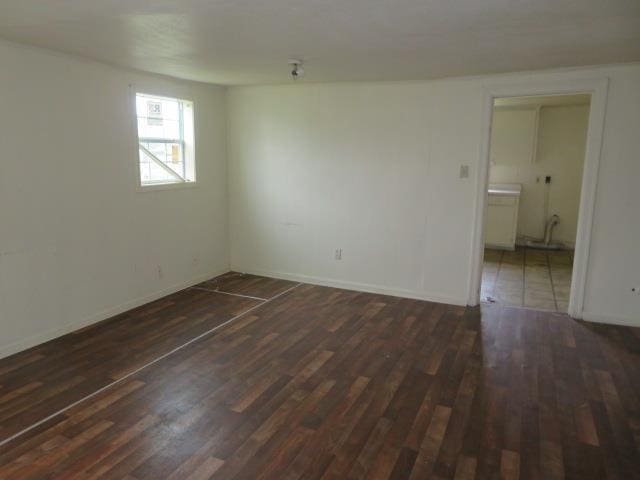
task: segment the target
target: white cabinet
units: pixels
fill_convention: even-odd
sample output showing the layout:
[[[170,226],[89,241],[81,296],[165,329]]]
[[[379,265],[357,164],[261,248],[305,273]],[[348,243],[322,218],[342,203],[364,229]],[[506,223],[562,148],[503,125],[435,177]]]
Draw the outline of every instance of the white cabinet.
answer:
[[[485,245],[488,247],[513,250],[515,246],[518,217],[519,200],[521,189],[520,184],[492,184],[489,189],[488,196],[488,204],[485,231]]]

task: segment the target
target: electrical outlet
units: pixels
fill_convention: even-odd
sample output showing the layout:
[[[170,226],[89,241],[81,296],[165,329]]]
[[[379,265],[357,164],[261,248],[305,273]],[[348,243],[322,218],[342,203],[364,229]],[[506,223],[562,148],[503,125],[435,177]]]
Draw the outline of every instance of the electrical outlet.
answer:
[[[342,249],[336,249],[335,252],[335,260],[342,260]]]
[[[163,279],[163,275],[164,276],[162,267],[159,264],[157,267],[157,271],[158,277],[159,279]]]

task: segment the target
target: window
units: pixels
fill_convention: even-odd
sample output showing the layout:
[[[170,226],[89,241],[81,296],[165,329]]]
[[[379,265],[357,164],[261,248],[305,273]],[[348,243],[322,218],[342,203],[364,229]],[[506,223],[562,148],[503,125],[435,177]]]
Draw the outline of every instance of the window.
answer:
[[[194,131],[193,108],[193,102],[172,98],[160,97],[137,93],[136,98],[137,126],[138,131],[139,151],[140,185],[145,186],[171,184],[190,183],[195,181]]]

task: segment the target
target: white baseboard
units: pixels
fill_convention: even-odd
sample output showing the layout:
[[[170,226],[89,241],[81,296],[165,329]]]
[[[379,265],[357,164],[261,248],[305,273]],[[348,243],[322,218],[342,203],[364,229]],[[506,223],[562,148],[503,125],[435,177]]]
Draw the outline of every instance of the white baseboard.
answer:
[[[322,277],[311,276],[291,273],[265,270],[240,268],[238,267],[231,270],[245,273],[317,285],[378,294],[407,298],[454,305],[463,306],[467,305],[466,299],[446,296],[437,294],[401,289],[396,289],[377,285],[333,279]]]
[[[497,250],[514,251],[515,249],[515,245],[510,243],[508,244],[487,243],[484,244],[485,248],[493,249]]]
[[[205,274],[201,274],[196,277],[152,293],[148,295],[131,300],[119,305],[101,311],[89,317],[79,321],[69,323],[57,328],[52,329],[23,339],[5,346],[0,347],[0,359],[27,349],[74,331],[143,305],[189,287],[206,280],[222,274],[228,272],[229,268],[225,267],[216,271]]]
[[[567,251],[571,251],[575,250],[575,241],[566,241],[559,239],[554,238],[551,243],[563,245],[565,247],[561,250]],[[528,241],[543,241],[539,239],[527,238],[520,237],[516,241],[516,246],[522,247],[526,247]]]
[[[607,315],[598,314],[589,312],[583,312],[582,316],[582,320],[594,323],[610,324],[615,325],[636,327],[640,327],[640,316],[635,318],[629,317],[619,317]]]

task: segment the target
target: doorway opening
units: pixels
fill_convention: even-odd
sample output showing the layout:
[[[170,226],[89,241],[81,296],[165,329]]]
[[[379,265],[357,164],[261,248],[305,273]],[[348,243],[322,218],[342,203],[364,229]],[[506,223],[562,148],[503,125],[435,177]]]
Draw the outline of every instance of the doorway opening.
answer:
[[[480,290],[480,302],[563,312],[568,312],[572,285],[574,254],[579,225],[581,198],[592,94],[582,94],[519,96],[494,98],[489,153],[487,203],[484,230],[484,253]]]

